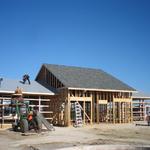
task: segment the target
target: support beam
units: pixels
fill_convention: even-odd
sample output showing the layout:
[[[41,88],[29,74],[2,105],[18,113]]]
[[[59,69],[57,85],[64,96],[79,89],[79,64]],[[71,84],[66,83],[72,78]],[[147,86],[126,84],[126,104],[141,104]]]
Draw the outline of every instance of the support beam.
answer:
[[[69,106],[71,106],[70,97],[69,90],[68,92],[68,97],[67,110],[67,117],[68,115],[67,120],[68,123],[67,124],[69,127],[71,124],[71,118],[70,111],[71,107]]]
[[[96,118],[98,124],[99,122],[99,100],[98,93],[96,93],[96,105],[97,111],[96,109],[97,113],[96,111],[97,116],[97,120]]]
[[[121,102],[118,102],[119,115],[119,123],[123,122],[122,121],[122,114],[121,116],[122,111],[121,106]]]
[[[130,102],[130,121],[132,124],[133,120],[133,109],[132,102]]]
[[[85,101],[83,101],[83,123],[85,126]]]
[[[113,100],[113,112],[112,110],[113,118],[113,122],[115,125],[115,102]]]
[[[41,108],[40,110],[41,106],[41,97],[39,95],[39,112],[41,112]]]
[[[93,108],[92,104],[92,100],[90,103],[90,109],[91,107],[90,114],[91,118],[90,123],[92,126],[93,116],[93,112],[92,114],[93,109],[91,108]]]

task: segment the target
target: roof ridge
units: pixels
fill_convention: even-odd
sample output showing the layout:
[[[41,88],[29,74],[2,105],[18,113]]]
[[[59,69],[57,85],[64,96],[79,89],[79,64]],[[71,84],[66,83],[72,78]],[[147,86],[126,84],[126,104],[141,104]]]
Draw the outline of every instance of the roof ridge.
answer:
[[[45,65],[57,66],[69,68],[73,68],[82,69],[86,69],[95,70],[100,71],[98,70],[105,72],[103,69],[95,68],[88,67],[84,66],[86,67],[82,66],[76,66],[72,65],[74,66],[69,65],[57,64],[51,64],[45,63],[43,65],[47,66]]]

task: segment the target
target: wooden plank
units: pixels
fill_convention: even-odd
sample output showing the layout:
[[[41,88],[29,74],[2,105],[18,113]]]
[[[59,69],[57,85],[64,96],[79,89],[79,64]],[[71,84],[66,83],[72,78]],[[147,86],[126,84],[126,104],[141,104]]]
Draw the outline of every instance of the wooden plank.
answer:
[[[99,104],[107,104],[108,102],[108,100],[99,100]]]
[[[70,97],[70,101],[92,101],[92,97]]]
[[[85,100],[83,103],[83,124],[85,124]]]
[[[89,121],[91,120],[89,116],[88,116],[86,112],[85,111],[85,115]],[[84,110],[80,104],[79,104],[82,111],[84,111]]]
[[[115,123],[115,102],[113,100],[113,113],[112,111],[113,119],[113,123]]]
[[[98,89],[84,88],[78,88],[72,87],[68,87],[69,90],[80,90],[87,91],[91,91],[102,92],[100,91],[107,92],[131,92],[138,93],[135,91],[121,90],[105,89]]]
[[[131,101],[130,103],[130,118],[131,124],[133,121],[133,106]]]
[[[99,123],[99,100],[98,93],[96,93],[96,105],[97,111],[96,109],[97,113],[96,111],[97,117],[96,115],[97,119],[96,117],[97,123]]]
[[[91,125],[93,120],[93,115],[92,111],[93,111],[92,101],[90,102],[91,106],[90,109],[91,107],[90,114],[91,118],[90,123]]]
[[[113,98],[113,101],[116,102],[131,102],[133,100],[130,98]]]
[[[40,113],[44,114],[45,113],[53,113],[53,111],[41,111]]]
[[[67,113],[68,118],[67,116],[68,121],[67,119],[68,124],[67,122],[68,126],[72,125],[71,124],[71,120],[70,111],[71,107],[70,109],[71,104],[70,101],[69,90],[68,92],[68,103],[67,107],[68,111],[67,110],[68,115]]]
[[[119,123],[123,122],[122,121],[121,118],[122,120],[121,115],[122,117],[121,112],[122,112],[121,109],[121,102],[118,102],[119,115]]]

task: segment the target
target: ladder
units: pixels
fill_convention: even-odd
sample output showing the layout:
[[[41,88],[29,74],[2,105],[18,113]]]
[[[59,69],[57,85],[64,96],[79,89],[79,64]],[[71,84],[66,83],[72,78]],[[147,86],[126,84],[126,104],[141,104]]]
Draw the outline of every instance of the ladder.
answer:
[[[37,111],[37,115],[38,117],[47,129],[47,130],[51,131],[55,131],[55,129],[52,124],[51,124],[45,119],[43,115],[38,112]]]
[[[81,127],[83,125],[82,120],[81,107],[79,103],[80,102],[75,102],[74,106],[75,104],[75,127]]]

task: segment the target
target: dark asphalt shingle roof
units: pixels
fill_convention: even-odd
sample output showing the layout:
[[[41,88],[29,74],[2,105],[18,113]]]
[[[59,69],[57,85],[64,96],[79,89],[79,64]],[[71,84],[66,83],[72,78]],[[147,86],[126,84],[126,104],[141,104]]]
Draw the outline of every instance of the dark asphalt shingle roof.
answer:
[[[125,90],[134,91],[136,90],[116,78],[100,69],[94,69],[88,68],[74,67],[70,66],[58,65],[44,64],[45,67],[52,73],[67,87],[82,88],[96,89],[100,89],[119,90]]]
[[[19,80],[18,80],[3,78],[3,79],[0,85],[0,91],[1,93],[5,92],[9,92],[11,93],[15,91],[17,87],[21,88],[23,92],[23,93],[27,93],[36,94],[38,93],[42,95],[43,94],[54,95],[54,93],[43,86],[37,82],[35,81],[31,81],[31,82],[30,86],[27,81],[26,84],[21,83]]]

